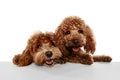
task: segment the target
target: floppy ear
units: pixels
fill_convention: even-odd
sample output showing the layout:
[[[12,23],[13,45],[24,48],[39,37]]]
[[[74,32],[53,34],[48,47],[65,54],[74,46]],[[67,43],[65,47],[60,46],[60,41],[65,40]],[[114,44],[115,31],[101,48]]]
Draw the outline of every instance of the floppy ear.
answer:
[[[60,25],[57,29],[55,33],[55,39],[57,47],[59,47],[60,51],[62,52],[63,56],[67,56],[69,54],[68,49],[67,51],[64,45],[65,44],[64,41],[65,43],[64,39],[64,35],[65,35],[61,26],[63,25]]]
[[[31,54],[31,49],[30,51],[31,47],[31,44],[30,46],[28,42],[26,49],[25,47],[25,49],[22,53],[22,54],[15,55],[13,58],[13,63],[19,66],[26,66],[32,63],[33,62],[33,58]]]
[[[85,44],[84,48],[86,51],[86,53],[92,53],[93,54],[94,53],[96,48],[96,44],[93,33],[92,31],[88,25],[86,25],[86,46]]]

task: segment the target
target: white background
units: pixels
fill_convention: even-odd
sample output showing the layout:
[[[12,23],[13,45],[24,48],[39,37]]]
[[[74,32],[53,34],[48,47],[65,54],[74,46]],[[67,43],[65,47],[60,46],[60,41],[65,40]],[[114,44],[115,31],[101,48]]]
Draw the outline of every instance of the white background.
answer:
[[[120,34],[120,28],[119,30],[120,24],[120,4],[119,0],[58,0],[32,0],[0,0],[0,61],[12,61],[12,59],[14,55],[22,52],[26,45],[27,41],[30,36],[30,35],[39,30],[43,32],[49,31],[53,31],[54,32],[57,27],[65,17],[70,16],[78,16],[85,20],[86,24],[88,24],[93,30],[94,34],[96,38],[97,45],[97,49],[95,53],[96,55],[100,55],[104,54],[112,56],[113,60],[119,62],[120,60]]]

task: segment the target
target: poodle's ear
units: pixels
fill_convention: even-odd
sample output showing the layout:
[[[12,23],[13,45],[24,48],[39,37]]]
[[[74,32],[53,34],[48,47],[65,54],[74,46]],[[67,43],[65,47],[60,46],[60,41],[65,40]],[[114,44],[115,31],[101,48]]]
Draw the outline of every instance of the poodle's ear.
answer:
[[[64,45],[65,44],[64,41],[64,35],[65,35],[63,30],[62,27],[62,23],[57,29],[55,33],[55,39],[57,47],[59,47],[59,48],[63,54],[63,56],[65,56],[69,54],[68,49],[67,51]]]
[[[86,26],[86,45],[84,46],[84,50],[85,49],[87,53],[92,53],[93,54],[94,53],[96,48],[96,44],[93,33],[89,26],[87,24]]]
[[[22,53],[22,54],[15,55],[13,59],[13,63],[19,66],[26,66],[32,63],[33,62],[33,58],[31,54],[31,49],[30,51],[31,48],[29,44],[27,46]]]
[[[26,64],[24,65],[28,65],[32,63],[33,61],[33,56],[31,54],[31,46],[27,45],[26,49],[23,51],[23,55],[22,55],[24,63]]]
[[[63,37],[63,32],[61,28],[61,26],[59,26],[55,32],[55,39],[59,41],[59,39],[62,39]]]

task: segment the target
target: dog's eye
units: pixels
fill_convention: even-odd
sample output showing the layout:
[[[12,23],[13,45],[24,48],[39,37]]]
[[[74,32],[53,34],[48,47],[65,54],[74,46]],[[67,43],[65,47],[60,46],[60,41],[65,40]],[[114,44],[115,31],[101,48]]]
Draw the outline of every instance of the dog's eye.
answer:
[[[70,34],[70,31],[66,31],[65,35],[66,34]]]
[[[52,44],[50,45],[55,46],[55,43],[53,42],[50,43]]]
[[[39,45],[37,45],[37,48],[41,48],[41,46]]]
[[[83,30],[78,30],[79,33],[83,34]]]

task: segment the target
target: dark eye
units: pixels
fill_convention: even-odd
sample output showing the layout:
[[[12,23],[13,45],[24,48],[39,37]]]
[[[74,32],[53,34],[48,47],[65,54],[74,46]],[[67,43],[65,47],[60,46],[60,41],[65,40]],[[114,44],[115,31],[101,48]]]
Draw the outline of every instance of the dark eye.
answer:
[[[83,30],[78,30],[79,33],[83,34]]]
[[[70,31],[66,31],[65,35],[66,34],[70,34]]]
[[[37,45],[37,48],[41,48],[41,46],[39,45]]]
[[[53,42],[50,43],[52,44],[50,45],[55,46],[55,43]]]

